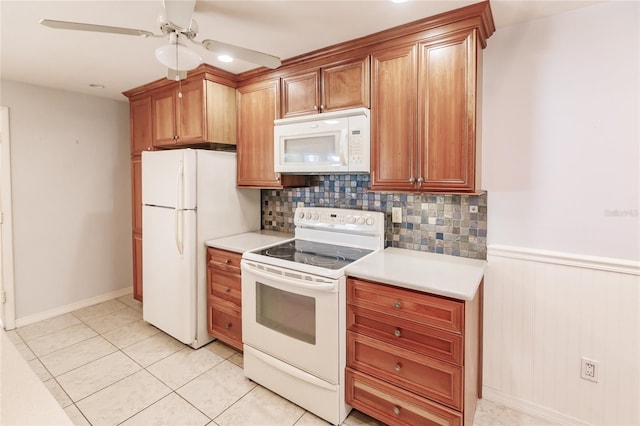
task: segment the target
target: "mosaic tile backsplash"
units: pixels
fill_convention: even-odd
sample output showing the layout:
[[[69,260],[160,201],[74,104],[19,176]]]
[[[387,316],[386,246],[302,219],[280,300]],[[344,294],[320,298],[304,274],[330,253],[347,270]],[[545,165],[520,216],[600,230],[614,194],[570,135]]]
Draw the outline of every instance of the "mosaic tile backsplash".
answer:
[[[324,176],[313,176],[309,187],[279,190],[262,190],[262,225],[263,229],[293,233],[294,227],[293,215],[295,207],[306,206],[332,207],[385,212],[385,232],[386,246],[479,259],[486,259],[487,213],[487,195],[445,195],[369,192],[370,183],[369,175],[326,175]],[[391,220],[392,207],[402,207],[402,223],[393,224]],[[472,206],[477,206],[477,212],[472,212]]]

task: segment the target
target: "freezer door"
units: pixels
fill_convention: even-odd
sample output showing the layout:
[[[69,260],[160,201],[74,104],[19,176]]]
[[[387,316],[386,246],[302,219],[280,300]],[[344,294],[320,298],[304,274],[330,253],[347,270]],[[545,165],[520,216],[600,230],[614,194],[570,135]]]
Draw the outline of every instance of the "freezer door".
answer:
[[[169,150],[146,152],[142,152],[142,204],[147,205],[161,206],[182,209],[196,209],[196,151],[189,149],[178,149],[176,150]]]
[[[196,265],[196,213],[191,210],[178,210],[148,206],[143,206],[144,231],[143,236],[143,319],[185,344],[192,344],[196,336],[196,292],[197,288]]]

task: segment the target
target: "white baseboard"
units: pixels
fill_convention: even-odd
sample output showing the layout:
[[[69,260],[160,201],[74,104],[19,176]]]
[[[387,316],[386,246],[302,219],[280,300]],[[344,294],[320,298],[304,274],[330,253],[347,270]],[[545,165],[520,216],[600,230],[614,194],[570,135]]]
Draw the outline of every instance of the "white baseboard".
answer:
[[[580,420],[525,400],[519,399],[486,386],[482,386],[482,398],[528,415],[534,417],[538,418],[552,424],[563,425],[590,425]]]
[[[15,321],[16,328],[21,327],[71,312],[86,307],[130,294],[132,293],[132,289],[130,286],[125,288],[97,296],[77,302],[56,308],[51,310],[20,318]]]

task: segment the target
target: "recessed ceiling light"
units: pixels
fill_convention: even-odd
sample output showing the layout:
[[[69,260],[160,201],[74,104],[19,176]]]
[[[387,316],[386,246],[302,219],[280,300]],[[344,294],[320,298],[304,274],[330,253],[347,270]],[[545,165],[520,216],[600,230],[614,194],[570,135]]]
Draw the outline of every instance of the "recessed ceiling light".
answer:
[[[104,89],[105,87],[104,85],[100,84],[95,84],[93,83],[88,85],[92,88]]]
[[[218,55],[218,60],[220,60],[222,62],[228,63],[233,62],[233,58],[231,56],[227,55],[220,55],[219,57]]]

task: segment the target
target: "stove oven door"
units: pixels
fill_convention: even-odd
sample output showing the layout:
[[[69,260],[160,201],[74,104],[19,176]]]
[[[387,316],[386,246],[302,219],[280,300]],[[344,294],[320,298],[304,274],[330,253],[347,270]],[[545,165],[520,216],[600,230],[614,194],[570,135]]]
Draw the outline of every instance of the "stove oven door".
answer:
[[[339,331],[340,327],[339,304],[339,291],[344,291],[345,279],[330,279],[251,261],[242,260],[242,298],[243,338],[244,344],[333,384],[339,384]]]

